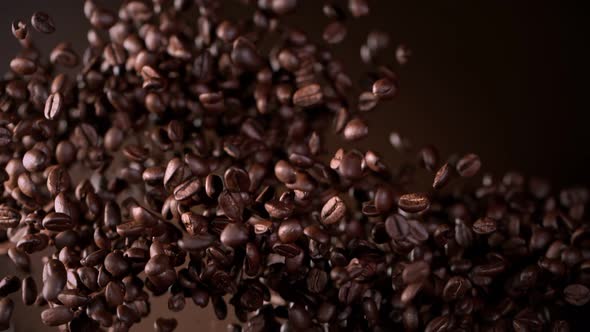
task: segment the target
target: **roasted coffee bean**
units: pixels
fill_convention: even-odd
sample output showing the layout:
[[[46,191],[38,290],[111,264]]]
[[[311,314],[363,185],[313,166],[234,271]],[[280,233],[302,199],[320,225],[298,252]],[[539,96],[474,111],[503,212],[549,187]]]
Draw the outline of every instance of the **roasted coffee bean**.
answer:
[[[226,225],[221,234],[220,239],[223,244],[230,247],[236,247],[240,246],[245,245],[248,240],[249,236],[249,232],[245,225],[238,223],[231,223]]]
[[[85,305],[89,300],[88,296],[81,293],[75,289],[64,289],[58,296],[57,298],[62,304],[68,308],[72,309],[76,309],[78,307]]]
[[[446,331],[448,327],[449,323],[449,319],[447,316],[443,315],[444,316],[440,316],[433,319],[426,325],[425,332],[439,332]]]
[[[404,239],[409,235],[410,227],[405,217],[401,215],[397,214],[393,214],[388,217],[385,221],[385,228],[387,233],[391,239],[396,240],[402,240]]]
[[[278,235],[280,240],[284,243],[291,243],[297,241],[303,234],[303,227],[299,221],[292,219],[290,219],[282,222],[278,229]]]
[[[337,223],[343,219],[346,213],[346,206],[340,197],[334,196],[327,201],[322,208],[320,216],[322,222],[326,225],[331,225]]]
[[[487,217],[483,217],[485,218],[478,219],[473,225],[473,231],[478,234],[489,234],[495,232],[497,227],[496,222],[494,219]]]
[[[164,318],[160,317],[162,318],[157,318],[155,322],[154,323],[154,331],[157,332],[173,332],[176,328],[178,324],[176,319],[172,318]]]
[[[11,319],[14,308],[14,303],[12,299],[8,298],[4,298],[0,299],[0,330],[7,330],[10,326]]]
[[[398,205],[400,209],[406,212],[411,213],[415,213],[422,212],[428,209],[430,205],[430,201],[427,195],[422,193],[411,193],[409,194],[405,194],[400,197],[398,201]]]
[[[46,229],[52,231],[56,231],[58,232],[68,230],[72,228],[73,224],[70,216],[66,214],[57,212],[52,212],[48,214],[43,219],[42,225]]]
[[[10,65],[10,69],[16,73],[20,75],[30,75],[36,72],[37,70],[37,66],[35,62],[34,61],[27,58],[22,57],[18,57],[11,60]]]
[[[8,249],[8,255],[17,268],[18,267],[22,271],[28,272],[30,268],[30,259],[28,255],[23,251],[15,247],[13,247]]]
[[[31,23],[32,25],[37,31],[48,34],[53,33],[55,30],[55,25],[53,21],[49,15],[47,13],[43,12],[36,12],[32,15],[31,19]]]
[[[122,276],[127,273],[129,268],[129,264],[124,257],[121,252],[112,252],[107,255],[104,260],[104,266],[109,273],[116,277]]]
[[[432,185],[434,189],[439,189],[443,187],[449,180],[451,176],[451,169],[448,163],[446,163],[440,167],[436,173],[434,180]]]
[[[233,44],[233,48],[231,52],[231,59],[233,63],[247,70],[254,71],[260,69],[263,65],[263,61],[261,56],[259,55],[255,45],[252,42],[245,38],[240,36],[235,40]]]
[[[298,89],[293,95],[293,103],[297,106],[305,108],[315,106],[323,102],[323,94],[320,85],[316,84],[311,84]]]
[[[361,177],[363,173],[363,155],[355,151],[348,151],[342,158],[339,167],[340,172],[344,177],[352,179],[357,179]]]
[[[369,14],[369,8],[368,1],[366,0],[348,0],[348,7],[351,13],[354,17],[358,17],[365,16]]]
[[[478,156],[474,154],[468,154],[464,156],[457,162],[456,167],[458,174],[463,177],[470,177],[474,176],[478,172],[481,167],[481,162]]]
[[[18,291],[21,286],[21,282],[19,278],[16,276],[7,276],[1,279],[0,280],[0,297],[4,297],[17,291]]]
[[[428,263],[424,261],[418,261],[405,266],[402,276],[404,282],[408,284],[421,282],[429,276],[430,272],[430,267]]]
[[[323,35],[322,36],[324,40],[329,44],[337,44],[343,41],[346,36],[347,32],[346,25],[338,21],[334,21],[326,26],[323,31]]]
[[[67,307],[63,306],[55,306],[45,310],[41,314],[41,318],[43,323],[48,326],[57,326],[68,323],[72,320],[74,316],[72,312]]]
[[[564,300],[570,304],[576,306],[582,306],[589,302],[590,302],[590,289],[584,285],[578,284],[571,284],[566,287],[563,291]]]
[[[362,139],[368,135],[368,127],[361,119],[357,118],[353,118],[348,122],[344,128],[344,132],[343,132],[345,139],[352,141]]]
[[[21,219],[21,215],[19,211],[11,207],[2,204],[0,207],[0,229],[5,229],[17,227]]]
[[[36,284],[33,278],[29,276],[24,279],[23,279],[21,287],[22,289],[22,298],[23,304],[27,305],[27,306],[31,305],[35,302],[38,295],[37,285]]]
[[[285,244],[277,243],[272,248],[274,252],[278,254],[287,258],[293,258],[300,254],[301,252],[301,248],[294,244]]]
[[[15,38],[22,40],[26,38],[28,33],[28,29],[26,23],[20,20],[17,20],[13,21],[11,26],[12,28],[12,32]]]
[[[395,82],[388,78],[383,78],[378,80],[373,83],[372,89],[372,93],[376,96],[381,99],[390,99],[394,97],[397,93],[398,89]]]

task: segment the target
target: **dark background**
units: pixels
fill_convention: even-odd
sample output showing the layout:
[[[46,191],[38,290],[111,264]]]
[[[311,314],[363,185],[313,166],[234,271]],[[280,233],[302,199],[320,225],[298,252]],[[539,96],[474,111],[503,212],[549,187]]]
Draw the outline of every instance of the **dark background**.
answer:
[[[589,102],[586,96],[589,52],[583,47],[589,42],[587,13],[579,7],[564,1],[482,1],[460,0],[425,1],[371,1],[371,16],[350,21],[348,38],[335,49],[342,54],[351,73],[358,74],[369,67],[360,66],[359,47],[371,27],[390,32],[393,46],[403,41],[414,51],[408,66],[397,70],[401,80],[400,96],[394,101],[386,104],[369,114],[370,137],[356,145],[364,148],[377,146],[391,166],[402,157],[388,145],[388,133],[395,130],[409,137],[417,147],[431,142],[439,148],[443,157],[453,153],[477,152],[481,157],[485,171],[498,175],[510,170],[522,171],[527,174],[547,177],[559,185],[590,184],[590,157],[588,121]],[[2,47],[0,54],[0,71],[7,71],[9,61],[20,48],[10,32],[10,22],[16,18],[28,19],[34,10],[44,10],[53,17],[58,31],[48,37],[35,32],[35,41],[45,50],[63,39],[71,41],[80,54],[85,44],[88,24],[82,14],[82,1],[60,0],[44,1],[0,1],[0,39]],[[188,301],[177,331],[191,331],[198,327],[205,330],[224,329],[225,324],[209,321],[209,316]],[[320,1],[305,0],[301,11],[291,17],[308,25],[308,31],[319,31],[329,21],[321,15]],[[19,305],[14,316],[17,331],[41,329],[40,320],[37,312]],[[137,330],[148,330],[157,316],[152,314]],[[393,63],[393,48],[380,54],[384,62]],[[12,268],[0,268],[0,275],[8,274]],[[153,309],[164,308],[166,303],[160,300]],[[233,8],[228,10],[234,16],[238,12]],[[230,8],[236,1],[226,0]],[[1,266],[8,260],[0,257]],[[112,5],[116,1],[103,1]]]

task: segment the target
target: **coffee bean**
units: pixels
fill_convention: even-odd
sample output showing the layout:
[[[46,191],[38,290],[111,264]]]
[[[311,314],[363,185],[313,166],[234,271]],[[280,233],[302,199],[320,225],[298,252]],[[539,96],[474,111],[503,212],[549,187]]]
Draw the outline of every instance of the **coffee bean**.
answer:
[[[19,278],[15,276],[7,276],[1,279],[0,280],[0,297],[4,297],[15,292],[19,290],[21,285],[21,282]]]
[[[0,299],[0,330],[6,330],[10,327],[10,323],[12,315],[14,308],[14,302],[9,298],[4,298]]]
[[[49,15],[47,13],[43,12],[36,12],[32,15],[31,19],[31,23],[32,25],[37,31],[48,34],[53,33],[55,30],[55,25],[53,21]]]
[[[323,94],[321,88],[318,84],[310,84],[296,90],[293,96],[293,103],[297,106],[305,108],[316,106],[323,102]]]
[[[293,204],[287,202],[283,202],[278,200],[272,200],[264,204],[265,209],[269,214],[272,218],[281,219],[285,219],[290,217],[293,212],[294,208]]]
[[[189,179],[180,184],[175,188],[173,193],[176,200],[181,201],[186,200],[196,194],[201,188],[201,181],[197,178],[192,178],[194,179]]]
[[[564,300],[570,304],[576,306],[582,306],[589,302],[590,302],[590,289],[582,284],[569,284],[563,291]]]
[[[271,0],[270,3],[270,7],[275,14],[280,15],[284,15],[290,12],[296,8],[297,4],[297,0]]]
[[[474,232],[478,234],[489,234],[495,232],[497,227],[496,225],[496,221],[495,220],[488,217],[484,217],[484,218],[479,219],[474,223],[472,227]]]
[[[243,37],[238,37],[233,44],[233,48],[231,52],[231,60],[238,66],[250,71],[255,71],[259,69],[263,66],[263,61],[261,56],[259,55],[255,45],[250,41]]]
[[[129,268],[129,264],[120,252],[110,252],[105,258],[104,262],[104,266],[109,273],[116,277],[122,276],[127,273]]]
[[[245,192],[249,190],[250,184],[250,179],[248,173],[242,169],[236,167],[232,167],[227,169],[224,175],[224,178],[226,189],[233,192]]]
[[[325,225],[331,225],[337,223],[343,219],[346,213],[346,206],[340,197],[334,196],[327,201],[322,208],[320,216],[322,221]]]
[[[237,223],[228,224],[223,230],[220,236],[220,239],[223,244],[232,247],[236,247],[240,246],[245,245],[248,240],[249,234],[248,230],[243,224]]]
[[[460,159],[457,163],[456,168],[459,175],[463,177],[470,177],[474,176],[478,172],[481,167],[481,162],[478,156],[474,154],[467,154]]]
[[[290,219],[282,222],[278,229],[278,235],[282,243],[292,243],[298,240],[303,234],[303,228],[300,222],[294,219]]]
[[[334,21],[329,24],[324,28],[322,36],[324,40],[329,44],[337,44],[343,41],[346,36],[347,32],[346,26],[342,23],[338,21]]]
[[[435,189],[439,189],[446,185],[448,182],[451,176],[451,169],[448,163],[443,164],[436,173],[432,186]]]
[[[35,301],[38,295],[37,285],[36,284],[33,278],[29,276],[22,280],[22,286],[21,284],[22,292],[22,298],[23,304],[29,306],[36,302]]]
[[[27,37],[28,31],[26,23],[20,20],[14,20],[12,23],[11,28],[12,26],[12,32],[15,38],[20,39],[18,40],[23,40]]]
[[[424,261],[419,261],[408,265],[404,268],[402,276],[404,282],[409,284],[421,282],[429,276],[430,272],[430,267],[428,263]]]
[[[361,177],[363,173],[363,162],[364,160],[363,155],[353,150],[346,153],[342,158],[339,165],[339,169],[342,176],[348,178],[353,179],[357,179]]]
[[[403,240],[409,233],[409,225],[405,217],[401,215],[397,214],[393,214],[388,217],[385,221],[385,228],[388,235],[394,240]]]
[[[71,180],[67,170],[60,166],[56,166],[51,168],[47,177],[47,187],[49,192],[54,196],[66,191],[70,189]]]
[[[65,289],[58,295],[57,299],[66,307],[71,309],[75,309],[88,303],[89,298],[81,293],[75,289]]]
[[[48,326],[57,326],[68,323],[72,320],[74,316],[72,312],[68,308],[64,306],[55,306],[45,310],[41,314],[41,318],[43,323]]]
[[[70,43],[60,43],[51,51],[50,56],[50,60],[52,64],[56,64],[64,66],[70,68],[76,67],[79,63],[79,57],[71,47]],[[52,85],[52,93],[58,92],[60,91],[55,91],[53,83]]]
[[[358,102],[358,106],[359,110],[365,112],[369,111],[373,109],[377,106],[379,100],[377,95],[371,92],[363,92],[359,97]]]
[[[13,208],[3,204],[0,207],[0,229],[5,229],[17,227],[21,219],[21,215],[19,211]]]
[[[430,201],[427,195],[423,193],[411,193],[409,194],[405,194],[400,197],[398,201],[398,205],[400,209],[406,212],[411,213],[417,213],[422,212],[429,208],[430,204]]]
[[[398,89],[395,83],[391,79],[387,78],[383,78],[378,80],[373,83],[372,89],[372,93],[376,96],[381,99],[390,99],[394,97],[397,93]]]
[[[223,191],[220,195],[218,199],[218,203],[220,207],[223,211],[227,217],[235,221],[240,221],[243,219],[244,203],[239,193],[235,193],[227,191]]]
[[[176,319],[172,318],[164,318],[160,317],[162,318],[157,318],[155,322],[154,323],[154,331],[157,332],[171,332],[175,330],[178,324]]]
[[[46,229],[52,231],[56,231],[58,232],[67,230],[72,228],[73,224],[70,216],[66,214],[57,212],[52,212],[48,214],[43,219],[42,225]]]
[[[274,252],[278,254],[287,258],[293,258],[300,254],[301,252],[301,248],[294,244],[288,244],[276,243],[272,248]]]
[[[369,14],[369,6],[367,0],[348,0],[348,7],[351,13],[354,17],[358,17],[365,16]]]
[[[23,251],[17,248],[13,247],[8,249],[8,255],[17,268],[18,268],[23,271],[28,272],[30,268],[30,259],[28,255]]]
[[[27,58],[21,57],[17,57],[13,59],[12,59],[10,63],[10,69],[16,73],[20,75],[30,75],[36,72],[37,70],[37,66],[34,61],[31,60]]]
[[[357,140],[364,138],[368,135],[368,127],[361,119],[357,118],[353,118],[348,122],[344,128],[344,132],[343,132],[345,139],[350,141]]]
[[[425,332],[439,332],[446,331],[448,327],[449,323],[449,319],[448,317],[443,315],[444,316],[440,316],[433,319],[426,325]]]

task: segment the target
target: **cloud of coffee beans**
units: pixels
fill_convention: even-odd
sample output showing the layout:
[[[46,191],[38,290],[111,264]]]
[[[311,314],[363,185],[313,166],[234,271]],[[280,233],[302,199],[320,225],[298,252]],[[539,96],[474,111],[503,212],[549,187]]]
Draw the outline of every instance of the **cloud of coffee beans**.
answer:
[[[406,191],[411,172],[388,168],[374,151],[343,150],[328,153],[322,143],[330,131],[351,142],[369,135],[365,112],[398,94],[398,79],[391,67],[375,64],[376,54],[388,46],[389,36],[379,31],[371,32],[361,50],[362,60],[376,65],[371,91],[358,91],[329,47],[347,37],[345,21],[370,14],[367,0],[348,0],[348,6],[326,4],[322,12],[332,20],[318,35],[324,39],[317,45],[303,32],[280,19],[296,9],[297,0],[241,0],[250,7],[239,21],[224,18],[223,1],[124,1],[117,14],[86,0],[83,10],[92,27],[88,34],[88,46],[80,59],[68,43],[59,43],[45,60],[34,46],[32,39],[60,29],[46,13],[34,12],[30,21],[14,20],[11,31],[23,46],[0,83],[0,176],[3,182],[0,209],[0,238],[3,250],[26,277],[8,276],[0,280],[0,331],[9,328],[14,302],[8,295],[21,290],[23,304],[47,307],[40,316],[44,324],[72,331],[126,331],[149,314],[151,296],[167,296],[170,311],[183,311],[187,297],[201,308],[211,304],[218,319],[224,319],[230,309],[243,324],[230,326],[230,331],[550,331],[568,331],[590,302],[590,231],[585,210],[590,192],[582,186],[554,192],[547,182],[510,173],[497,180],[485,175],[479,188],[439,192],[446,184],[478,174],[482,163],[475,153],[443,162],[433,146],[418,150],[418,166],[433,172],[433,188],[420,193]],[[30,253],[44,252],[43,284],[38,286],[30,276]],[[177,324],[174,319],[153,316],[155,331],[173,331]],[[411,59],[411,50],[401,44],[391,56],[399,67]],[[407,139],[394,132],[389,138],[394,147],[414,154]]]

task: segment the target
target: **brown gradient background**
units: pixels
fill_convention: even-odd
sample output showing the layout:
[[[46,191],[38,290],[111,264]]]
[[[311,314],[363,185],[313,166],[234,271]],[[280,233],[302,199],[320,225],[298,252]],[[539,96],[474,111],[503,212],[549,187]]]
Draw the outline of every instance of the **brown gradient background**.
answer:
[[[581,8],[561,2],[537,1],[473,1],[469,0],[407,1],[373,0],[371,16],[351,21],[348,39],[336,48],[343,56],[353,78],[369,67],[360,66],[359,48],[371,26],[391,33],[393,45],[404,41],[415,53],[407,67],[397,70],[401,79],[401,96],[369,114],[370,137],[358,143],[359,148],[377,147],[391,166],[403,158],[388,145],[389,131],[396,130],[412,139],[415,147],[434,142],[444,158],[451,153],[478,152],[484,163],[484,170],[498,175],[511,169],[546,177],[558,184],[590,183],[590,133],[588,123],[589,102],[586,96],[589,54],[582,46],[589,41],[586,15]],[[33,11],[41,9],[49,13],[56,22],[57,32],[46,37],[34,32],[36,42],[45,50],[60,41],[69,40],[81,54],[85,43],[88,24],[82,14],[82,1],[60,0],[42,0],[0,1],[1,72],[8,70],[8,61],[20,48],[10,32],[10,22],[16,18],[28,19]],[[197,309],[189,298],[184,312],[173,316],[179,318],[179,331],[224,331],[226,322],[216,322],[209,309]],[[18,292],[14,298],[17,305],[13,318],[13,331],[43,331],[38,308],[23,308]],[[307,31],[319,31],[328,20],[321,15],[320,1],[303,0],[303,9],[291,18],[309,24]],[[167,298],[160,298],[153,304],[152,312],[172,316],[165,307]],[[0,277],[15,272],[7,257],[0,257]],[[153,314],[133,330],[149,331],[158,314]],[[384,62],[393,62],[393,48],[380,54]],[[225,0],[233,17],[237,13],[234,4],[237,0]],[[37,266],[34,271],[37,277],[42,269]],[[116,1],[102,1],[111,5]]]

